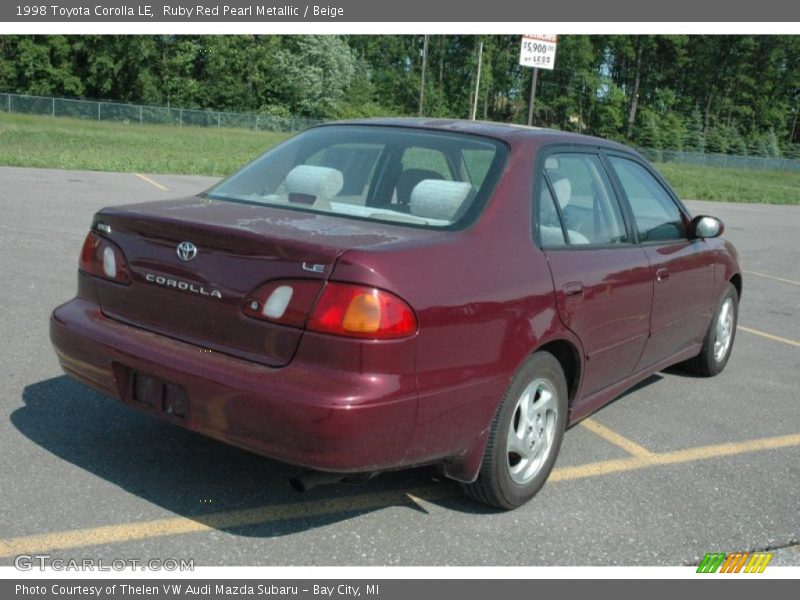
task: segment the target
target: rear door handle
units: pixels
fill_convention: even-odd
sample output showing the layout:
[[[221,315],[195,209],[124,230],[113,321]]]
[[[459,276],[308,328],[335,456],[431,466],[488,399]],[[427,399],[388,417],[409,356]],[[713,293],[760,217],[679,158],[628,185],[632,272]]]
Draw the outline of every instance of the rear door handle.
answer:
[[[565,283],[562,287],[563,293],[567,296],[579,295],[583,293],[583,286],[582,282],[571,282]]]
[[[665,268],[661,268],[656,271],[656,277],[658,282],[660,282],[665,279],[669,278],[670,274],[668,270]]]

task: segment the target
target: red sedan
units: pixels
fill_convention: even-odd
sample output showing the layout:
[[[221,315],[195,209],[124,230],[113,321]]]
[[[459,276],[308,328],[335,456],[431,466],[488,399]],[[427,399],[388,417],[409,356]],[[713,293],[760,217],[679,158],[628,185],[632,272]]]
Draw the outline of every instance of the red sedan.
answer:
[[[565,429],[652,374],[677,362],[704,376],[723,370],[733,346],[742,278],[735,248],[720,238],[722,223],[709,215],[693,217],[651,166],[628,147],[596,138],[548,130],[487,123],[399,119],[330,124],[307,130],[273,149],[205,193],[187,198],[103,209],[96,214],[80,255],[77,297],[53,311],[50,335],[64,371],[78,380],[133,407],[220,440],[339,479],[433,463],[477,500],[507,509],[522,505],[542,487],[554,464]],[[321,479],[310,476],[295,483],[301,488]]]

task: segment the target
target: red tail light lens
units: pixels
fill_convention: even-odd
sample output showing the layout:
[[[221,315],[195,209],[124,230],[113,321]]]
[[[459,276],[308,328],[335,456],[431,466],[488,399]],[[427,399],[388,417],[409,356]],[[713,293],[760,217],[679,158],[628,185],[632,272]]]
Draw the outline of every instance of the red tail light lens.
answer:
[[[306,328],[313,331],[343,336],[376,339],[390,339],[406,337],[414,334],[417,330],[417,321],[412,309],[400,298],[386,291],[364,286],[336,283],[328,283],[316,303]]]
[[[305,324],[314,302],[323,286],[323,281],[301,280],[279,280],[266,283],[258,288],[248,295],[242,308],[242,312],[248,316],[290,326],[302,328]]]
[[[112,242],[90,231],[85,240],[81,252],[79,263],[80,270],[91,275],[124,284],[130,284],[130,274],[126,258],[119,247]]]
[[[312,331],[342,336],[372,339],[390,339],[406,337],[414,334],[417,330],[417,321],[412,309],[400,298],[386,291],[364,286],[308,280],[276,280],[262,285],[246,297],[241,311],[247,316]]]

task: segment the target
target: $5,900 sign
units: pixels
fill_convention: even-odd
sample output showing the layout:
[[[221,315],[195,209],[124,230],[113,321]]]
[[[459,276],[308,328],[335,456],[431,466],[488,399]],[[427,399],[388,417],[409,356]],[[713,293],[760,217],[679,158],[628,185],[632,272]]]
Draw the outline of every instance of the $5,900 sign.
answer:
[[[557,36],[545,34],[531,34],[522,36],[520,59],[519,64],[523,66],[552,70],[554,68],[557,42]]]

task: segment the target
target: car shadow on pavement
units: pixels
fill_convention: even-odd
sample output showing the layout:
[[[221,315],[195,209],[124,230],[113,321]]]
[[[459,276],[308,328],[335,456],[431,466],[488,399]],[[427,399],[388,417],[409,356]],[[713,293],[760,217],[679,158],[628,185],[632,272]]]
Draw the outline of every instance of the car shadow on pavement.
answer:
[[[619,402],[630,395],[634,394],[643,389],[664,380],[662,373],[666,373],[670,371],[665,371],[653,374],[623,392],[604,405],[596,412],[590,414],[589,417],[596,417],[603,414],[603,410],[608,408]],[[567,431],[577,426],[581,421],[568,426]]]
[[[240,535],[274,537],[307,530],[392,506],[402,506],[425,513],[425,500],[463,512],[491,513],[496,511],[461,498],[457,485],[437,478],[434,468],[424,468],[385,473],[363,484],[337,484],[321,486],[300,494],[289,488],[288,479],[303,472],[299,468],[277,462],[211,439],[138,412],[63,376],[28,385],[23,392],[24,406],[11,414],[10,421],[22,434],[52,454],[173,513]],[[214,526],[225,520],[212,518],[220,513],[273,508],[262,522],[246,525]],[[309,510],[296,510],[297,503],[310,503]]]
[[[663,372],[667,374],[672,375],[679,377],[693,379],[708,379],[708,377],[691,372],[680,364],[667,367]]]

